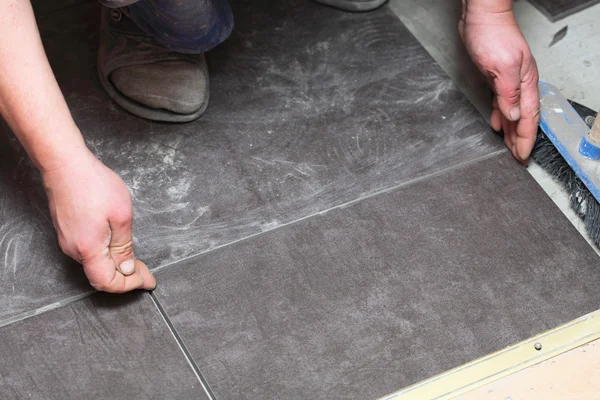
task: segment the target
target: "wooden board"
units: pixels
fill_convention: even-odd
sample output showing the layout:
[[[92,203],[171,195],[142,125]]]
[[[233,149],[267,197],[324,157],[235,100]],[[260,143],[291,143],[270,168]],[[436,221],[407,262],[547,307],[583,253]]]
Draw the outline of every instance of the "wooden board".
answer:
[[[494,400],[542,400],[564,399],[575,400],[593,400],[600,399],[600,341],[595,341],[553,358],[459,396],[454,400],[473,400],[477,399]]]

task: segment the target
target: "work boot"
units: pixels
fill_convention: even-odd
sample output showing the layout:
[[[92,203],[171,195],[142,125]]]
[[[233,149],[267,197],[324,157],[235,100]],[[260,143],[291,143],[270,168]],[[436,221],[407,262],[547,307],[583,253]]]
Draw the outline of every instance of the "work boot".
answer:
[[[104,88],[113,100],[132,114],[151,120],[173,122],[187,122],[199,118],[204,112],[208,104],[209,94],[209,79],[208,70],[204,54],[184,54],[175,52],[160,45],[149,35],[140,29],[127,15],[127,8],[110,9],[103,6],[98,63],[100,80]]]
[[[373,10],[381,6],[387,2],[387,0],[315,0],[319,3],[341,9],[347,11],[360,12],[364,12]]]

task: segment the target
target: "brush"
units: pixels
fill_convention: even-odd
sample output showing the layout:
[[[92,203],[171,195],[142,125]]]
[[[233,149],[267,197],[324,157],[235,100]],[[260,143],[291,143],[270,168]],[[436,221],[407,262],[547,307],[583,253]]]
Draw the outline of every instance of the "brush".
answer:
[[[540,127],[532,155],[534,161],[564,187],[568,194],[571,207],[582,220],[591,239],[596,245],[600,247],[600,118],[596,118],[597,113],[584,106],[566,99],[555,86],[541,81],[539,85],[540,99]]]

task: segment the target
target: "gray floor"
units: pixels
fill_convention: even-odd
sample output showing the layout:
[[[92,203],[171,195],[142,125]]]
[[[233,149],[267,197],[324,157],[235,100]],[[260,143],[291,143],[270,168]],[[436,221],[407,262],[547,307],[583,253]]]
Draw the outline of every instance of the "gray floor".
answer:
[[[515,17],[536,59],[541,79],[558,87],[564,96],[596,110],[600,108],[600,81],[596,79],[597,66],[600,65],[600,31],[597,22],[600,17],[600,3],[553,24],[527,1],[513,3]],[[485,79],[476,68],[463,46],[457,30],[457,21],[460,17],[461,7],[460,2],[440,2],[436,0],[391,0],[389,4],[391,8],[405,25],[486,119],[491,115],[491,104],[489,100],[490,88]],[[534,178],[596,251],[600,256],[600,250],[593,244],[581,219],[572,211],[567,192],[558,184],[541,168],[531,161],[527,169]],[[568,34],[554,46],[548,47],[555,34],[568,25]]]
[[[203,388],[148,295],[139,293],[122,296],[96,295],[55,310],[0,328],[0,394],[3,399],[181,399],[208,399]]]
[[[194,397],[202,385],[195,372],[199,369],[218,398],[373,398],[592,311],[600,299],[593,289],[599,277],[596,256],[520,165],[513,161],[475,109],[387,7],[370,14],[350,14],[306,2],[233,2],[237,28],[229,40],[208,55],[212,78],[211,104],[202,120],[186,125],[157,124],[137,119],[111,103],[98,84],[95,69],[99,6],[70,0],[62,7],[42,8],[37,17],[48,55],[75,117],[93,151],[124,178],[134,195],[136,251],[158,274],[157,298],[189,353],[182,351],[146,293],[128,301],[109,296],[77,300],[89,292],[79,268],[58,253],[39,178],[8,131],[0,136],[1,170],[0,311],[0,373],[0,389],[3,398],[47,398],[40,390],[55,390],[59,398],[79,398],[88,383],[93,397],[136,398]],[[122,379],[110,379],[110,372],[147,364],[153,367]],[[128,354],[113,327],[136,344]],[[99,364],[107,367],[107,375],[90,383]],[[11,371],[16,359],[26,365],[21,372]],[[72,389],[68,378],[85,369]],[[70,330],[75,312],[84,322]],[[19,355],[27,347],[29,359]]]
[[[366,15],[347,13],[316,5],[304,7],[292,2],[274,9],[249,2],[237,4],[237,30],[228,41],[209,54],[212,92],[210,108],[200,121],[184,125],[149,123],[126,113],[111,102],[97,83],[95,61],[99,7],[93,2],[56,11],[39,21],[46,48],[73,114],[93,152],[126,181],[134,198],[136,254],[152,268],[160,268],[181,260],[375,192],[462,163],[473,161],[504,148],[467,100],[389,10]],[[18,224],[9,219],[3,228],[25,238],[36,251],[30,252],[24,242],[5,241],[0,249],[7,257],[11,274],[0,277],[0,297],[7,306],[0,309],[0,325],[36,308],[83,292],[81,275],[75,267],[65,272],[65,258],[59,257],[39,179],[16,144],[5,145],[11,136],[2,136],[2,151],[11,153],[4,158],[8,195],[21,197],[6,204],[6,215],[19,215]],[[24,279],[36,271],[41,260],[45,261],[44,281]]]
[[[221,249],[199,257],[159,274],[157,296],[218,398],[237,399],[366,399],[384,395],[567,322],[580,314],[594,311],[599,302],[597,257],[524,170],[506,153],[441,174]]]

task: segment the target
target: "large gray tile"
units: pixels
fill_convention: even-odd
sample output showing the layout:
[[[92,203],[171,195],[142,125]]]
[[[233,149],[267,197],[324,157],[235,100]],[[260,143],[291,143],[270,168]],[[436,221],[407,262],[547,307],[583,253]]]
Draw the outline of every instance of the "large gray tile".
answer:
[[[79,267],[60,251],[50,217],[44,199],[43,189],[38,174],[31,174],[28,159],[21,153],[17,141],[12,137],[0,134],[0,322],[20,311],[29,310],[73,296],[90,289]]]
[[[157,295],[215,393],[220,399],[295,398],[327,399],[376,398],[546,330],[596,309],[600,303],[598,257],[525,171],[507,153],[488,160],[401,188],[205,254],[159,273]]]
[[[600,0],[528,0],[537,8],[551,21],[555,21],[559,20],[600,2]]]
[[[233,2],[237,28],[231,38],[209,54],[212,87],[210,108],[199,122],[182,125],[156,124],[133,118],[114,106],[94,82],[86,84],[72,78],[81,74],[71,70],[61,81],[68,85],[68,99],[92,149],[109,165],[117,170],[132,189],[136,210],[140,253],[153,266],[162,265],[307,215],[415,177],[485,155],[502,147],[470,104],[390,11],[385,9],[369,14],[347,14],[309,2],[287,1],[274,6],[268,2]],[[47,40],[51,53],[55,43],[62,49],[65,38],[61,31]],[[91,60],[94,56],[92,42],[78,42],[77,58],[86,48]]]
[[[150,298],[146,293],[122,296],[106,296],[98,295],[8,326],[0,328],[0,399],[55,399],[59,400],[76,399],[207,399],[206,394]]]
[[[153,269],[266,230],[374,192],[497,151],[502,146],[470,104],[387,7],[368,14],[346,13],[310,2],[291,0],[282,2],[235,1],[233,5],[237,26],[231,38],[208,55],[211,72],[211,105],[202,120],[184,125],[150,123],[129,115],[110,101],[98,84],[95,72],[99,5],[91,3],[64,8],[38,19],[48,56],[76,120],[93,152],[121,175],[132,191],[135,213],[134,233],[137,253]],[[20,237],[31,237],[31,241],[13,241],[12,248],[22,267],[14,271],[0,261],[0,292],[5,293],[13,282],[22,282],[45,268],[49,280],[28,279],[25,285],[15,284],[13,295],[20,299],[0,308],[0,321],[56,298],[58,292],[67,297],[81,292],[81,273],[54,254],[42,265],[29,252],[49,254],[57,252],[39,179],[19,151],[5,165],[11,179],[0,192],[21,190],[28,203],[9,206],[28,214],[19,226],[10,218],[5,222]]]

